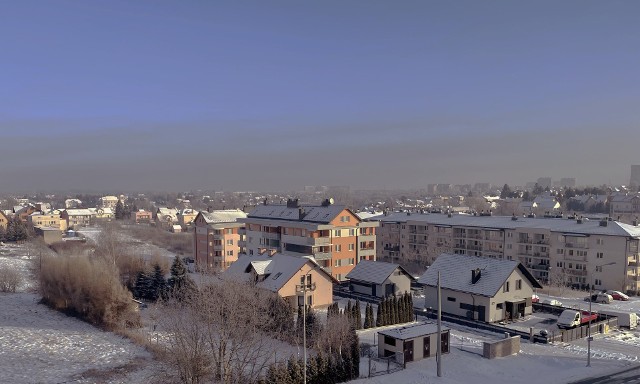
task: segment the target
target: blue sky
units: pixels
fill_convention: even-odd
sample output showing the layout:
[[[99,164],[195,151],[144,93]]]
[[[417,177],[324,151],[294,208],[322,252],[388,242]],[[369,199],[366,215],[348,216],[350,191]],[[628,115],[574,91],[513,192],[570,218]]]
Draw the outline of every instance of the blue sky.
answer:
[[[481,182],[521,184],[542,176],[577,177],[580,184],[628,183],[630,163],[640,163],[637,147],[640,136],[640,3],[629,1],[549,1],[527,2],[499,1],[115,1],[26,1],[0,1],[0,80],[0,131],[4,149],[0,155],[1,190],[83,189],[176,190],[200,188],[270,190],[317,184],[375,188],[415,188],[431,183],[468,183]]]

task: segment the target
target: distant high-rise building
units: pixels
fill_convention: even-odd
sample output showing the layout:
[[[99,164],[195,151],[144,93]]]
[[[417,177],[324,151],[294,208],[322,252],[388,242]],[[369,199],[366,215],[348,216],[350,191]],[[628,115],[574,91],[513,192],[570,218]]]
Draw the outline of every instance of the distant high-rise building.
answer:
[[[561,178],[559,182],[559,186],[562,187],[572,187],[572,188],[576,186],[576,179],[574,178]]]
[[[640,165],[631,165],[630,184],[631,186],[635,186],[636,187],[640,186]]]
[[[549,177],[540,177],[542,178],[538,178],[537,183],[540,187],[545,188],[550,188],[552,184],[552,179]]]

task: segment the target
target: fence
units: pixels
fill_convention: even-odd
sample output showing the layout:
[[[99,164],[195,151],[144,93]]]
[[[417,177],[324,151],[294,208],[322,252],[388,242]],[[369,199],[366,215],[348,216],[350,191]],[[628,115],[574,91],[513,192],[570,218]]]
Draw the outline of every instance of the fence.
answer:
[[[395,356],[385,357],[378,357],[373,355],[369,357],[368,373],[368,377],[373,377],[393,373],[404,369],[404,365],[395,361]]]

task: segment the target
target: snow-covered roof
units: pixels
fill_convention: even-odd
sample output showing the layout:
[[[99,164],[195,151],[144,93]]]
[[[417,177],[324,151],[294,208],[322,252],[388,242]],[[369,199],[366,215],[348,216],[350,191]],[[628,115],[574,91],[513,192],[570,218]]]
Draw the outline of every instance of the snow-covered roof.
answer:
[[[346,207],[345,205],[302,205],[295,207],[284,205],[270,205],[258,205],[249,213],[248,218],[258,218],[269,219],[290,220],[307,222],[322,223],[327,224],[337,217]],[[301,220],[300,216],[300,210],[304,211]]]
[[[362,212],[358,212],[354,213],[361,219],[359,220],[366,220],[372,217],[373,217],[377,216],[383,213],[380,211],[360,211]]]
[[[398,264],[378,261],[361,260],[346,276],[347,279],[378,284],[382,284],[392,273],[398,269],[412,280],[416,280]]]
[[[217,223],[236,222],[240,218],[246,218],[247,214],[241,210],[237,209],[231,210],[215,210],[211,212],[201,211],[202,216],[207,224]]]
[[[77,216],[88,215],[92,215],[95,214],[88,209],[67,209],[65,210],[69,216]]]
[[[437,277],[439,271],[441,276],[441,288],[491,297],[495,295],[517,267],[533,287],[542,288],[540,284],[520,262],[511,260],[503,260],[492,258],[455,254],[442,253],[422,276],[418,279],[418,283],[429,286],[437,286]],[[474,284],[472,280],[472,271],[480,269],[480,277]]]
[[[406,340],[424,336],[436,333],[438,331],[437,324],[428,322],[430,323],[423,322],[423,323],[412,324],[394,328],[387,329],[377,332],[380,334],[391,337],[395,339]],[[449,328],[442,326],[441,329],[442,332],[449,330]]]
[[[640,227],[629,225],[614,221],[608,222],[606,226],[601,226],[598,220],[584,220],[580,224],[574,219],[550,218],[537,218],[519,217],[513,221],[511,216],[487,216],[455,215],[449,216],[442,214],[426,214],[412,213],[408,215],[404,213],[394,213],[387,216],[382,215],[369,220],[378,220],[383,223],[388,222],[394,223],[411,221],[443,226],[455,226],[484,228],[507,229],[529,228],[534,229],[544,229],[565,234],[603,235],[640,237]]]

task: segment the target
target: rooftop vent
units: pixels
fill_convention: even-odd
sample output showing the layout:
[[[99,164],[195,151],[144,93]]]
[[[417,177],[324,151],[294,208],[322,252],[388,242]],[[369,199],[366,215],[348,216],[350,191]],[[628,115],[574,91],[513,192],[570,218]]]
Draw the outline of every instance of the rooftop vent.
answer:
[[[604,219],[599,221],[599,226],[603,227],[607,227],[608,225],[608,220]]]
[[[517,217],[515,214],[516,213],[514,213],[511,218],[512,221],[517,221],[518,218]]]
[[[287,208],[298,208],[299,206],[299,200],[297,199],[288,199],[287,202]]]

